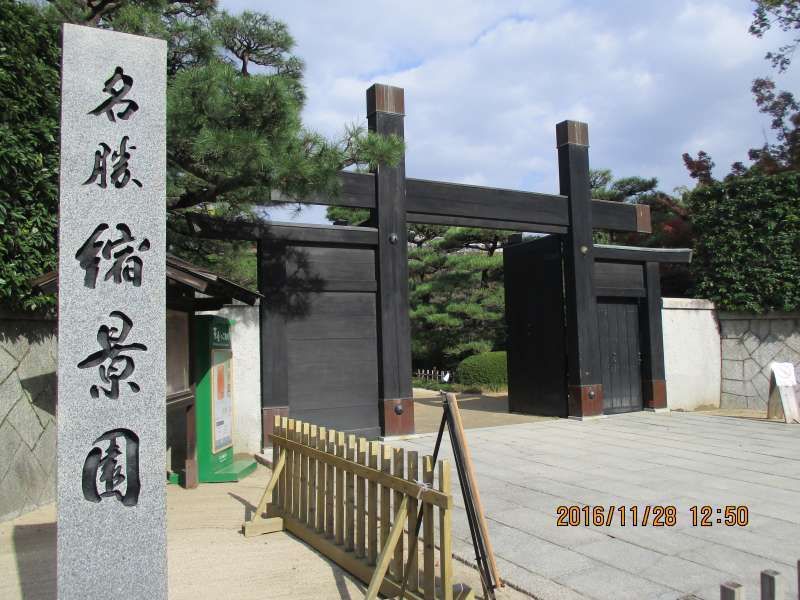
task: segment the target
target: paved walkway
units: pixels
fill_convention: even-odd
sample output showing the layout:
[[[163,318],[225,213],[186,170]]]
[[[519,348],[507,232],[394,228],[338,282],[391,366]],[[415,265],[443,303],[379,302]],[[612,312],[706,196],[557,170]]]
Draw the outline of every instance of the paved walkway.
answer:
[[[508,395],[504,393],[492,393],[478,394],[460,393],[458,397],[464,428],[469,429],[480,427],[492,427],[519,424],[554,419],[554,417],[509,413]],[[417,433],[427,433],[438,432],[442,416],[441,393],[419,388],[414,388],[414,396],[415,428]]]
[[[747,598],[757,597],[759,572],[768,567],[784,573],[788,590],[797,597],[796,563],[800,556],[800,426],[688,413],[634,413],[592,421],[555,420],[467,431],[467,435],[501,573],[511,583],[545,600],[588,598],[616,600],[675,599],[690,592],[709,600],[719,599],[719,584],[732,578],[748,586]],[[646,504],[678,506],[676,527],[620,526],[617,520],[609,527],[556,527],[556,508],[560,505],[639,506],[640,516]],[[745,505],[750,509],[747,527],[727,527],[716,523],[716,513],[711,527],[693,527],[689,506]],[[469,559],[472,555],[465,515],[461,508],[454,517],[457,555]],[[426,455],[432,452],[435,435],[407,440],[404,445]]]

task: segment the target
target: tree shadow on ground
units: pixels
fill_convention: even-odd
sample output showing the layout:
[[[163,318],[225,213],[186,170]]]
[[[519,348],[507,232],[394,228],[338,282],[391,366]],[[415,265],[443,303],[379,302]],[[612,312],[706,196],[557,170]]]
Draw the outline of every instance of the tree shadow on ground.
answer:
[[[51,600],[56,598],[56,537],[57,527],[55,522],[25,525],[16,525],[13,530],[13,542],[17,563],[21,592],[23,600]]]

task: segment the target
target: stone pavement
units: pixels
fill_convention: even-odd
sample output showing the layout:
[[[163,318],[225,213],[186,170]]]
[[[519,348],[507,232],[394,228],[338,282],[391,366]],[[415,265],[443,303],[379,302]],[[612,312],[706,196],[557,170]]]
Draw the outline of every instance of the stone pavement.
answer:
[[[800,556],[800,426],[690,413],[634,413],[590,421],[559,420],[468,430],[467,436],[501,574],[510,584],[544,600],[588,598],[615,600],[672,599],[691,593],[708,600],[718,600],[720,583],[733,579],[747,586],[747,597],[757,597],[759,571],[770,568],[782,572],[793,598],[797,597],[796,563]],[[676,527],[621,526],[616,519],[610,527],[556,527],[556,509],[559,505],[638,506],[640,516],[646,504],[678,506]],[[750,509],[747,527],[728,527],[716,523],[716,513],[711,527],[693,527],[689,506],[745,505]],[[454,516],[455,553],[464,560],[474,558],[465,513],[460,507]],[[425,435],[401,443],[406,447],[430,455],[436,435]],[[444,455],[450,455],[449,443],[444,444]]]
[[[460,393],[458,396],[463,425],[465,429],[511,425],[552,419],[556,417],[509,413],[508,393],[489,393],[479,394]],[[438,432],[442,415],[441,393],[419,388],[414,388],[414,408],[415,428],[418,433],[425,433]]]

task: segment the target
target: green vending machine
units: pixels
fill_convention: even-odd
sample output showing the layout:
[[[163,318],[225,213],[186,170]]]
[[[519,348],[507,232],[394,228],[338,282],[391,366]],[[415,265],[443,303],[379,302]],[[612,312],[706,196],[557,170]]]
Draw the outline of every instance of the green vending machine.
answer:
[[[193,335],[196,395],[196,441],[199,482],[228,482],[237,481],[257,469],[255,461],[249,458],[235,458],[233,444],[234,411],[232,377],[232,353],[230,339],[230,329],[232,322],[222,317],[201,315],[194,317]]]

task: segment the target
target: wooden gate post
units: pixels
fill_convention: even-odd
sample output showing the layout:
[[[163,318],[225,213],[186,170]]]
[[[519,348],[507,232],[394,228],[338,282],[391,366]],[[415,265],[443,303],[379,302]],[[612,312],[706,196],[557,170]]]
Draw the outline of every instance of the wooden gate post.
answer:
[[[647,320],[640,329],[644,332],[643,363],[643,403],[645,410],[662,410],[667,408],[662,322],[661,304],[660,265],[656,262],[646,262],[645,267],[645,276],[647,292],[645,310],[641,310],[642,320]]]
[[[414,433],[414,409],[411,385],[411,352],[408,290],[405,157],[394,167],[380,165],[376,171],[376,216],[379,239],[377,254],[378,280],[378,333],[380,420],[384,436]],[[404,96],[402,88],[376,84],[367,89],[367,118],[370,131],[385,135],[394,134],[403,139],[404,131]]]
[[[594,275],[592,212],[588,151],[588,124],[575,121],[564,121],[556,125],[556,131],[559,167],[560,193],[568,198],[569,230],[564,244],[568,377],[568,408],[570,417],[583,417],[599,415],[603,413],[603,399],[599,355],[599,343]]]

